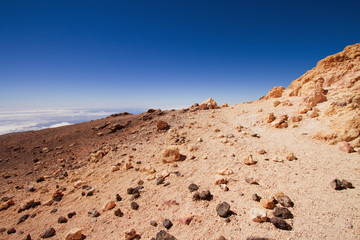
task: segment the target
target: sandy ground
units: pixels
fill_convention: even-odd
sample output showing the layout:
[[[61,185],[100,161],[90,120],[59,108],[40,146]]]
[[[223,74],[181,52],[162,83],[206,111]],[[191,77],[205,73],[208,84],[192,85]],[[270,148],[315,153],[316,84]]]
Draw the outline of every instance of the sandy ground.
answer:
[[[298,108],[301,99],[291,98],[292,106],[273,106],[273,100],[244,103],[216,110],[188,111],[166,111],[164,115],[155,115],[149,120],[139,120],[140,115],[115,117],[72,126],[27,133],[19,133],[0,136],[1,160],[0,174],[10,173],[10,178],[0,180],[1,197],[12,197],[16,205],[0,212],[0,228],[8,229],[15,226],[16,234],[0,233],[0,239],[22,239],[29,233],[33,239],[40,239],[40,235],[48,226],[56,229],[56,235],[49,239],[63,239],[72,228],[80,228],[87,239],[125,239],[125,231],[133,228],[144,239],[151,239],[161,230],[166,230],[162,224],[164,219],[170,219],[174,225],[167,231],[178,239],[218,239],[221,235],[228,239],[245,239],[253,237],[261,237],[271,239],[360,239],[360,156],[358,152],[346,153],[333,146],[311,138],[318,131],[327,129],[326,121],[315,118],[305,118],[294,127],[291,123],[288,128],[280,129],[261,122],[271,111],[278,117],[284,114],[292,116]],[[250,197],[255,193],[264,198],[273,196],[280,191],[289,196],[294,203],[294,207],[289,209],[294,215],[293,219],[285,220],[294,228],[290,231],[277,229],[270,222],[258,223],[251,220],[249,214],[251,208],[264,208]],[[114,133],[100,136],[92,128],[108,121],[124,123],[132,120],[129,126]],[[162,164],[162,152],[168,145],[177,145],[186,159],[175,163]],[[209,190],[213,196],[212,201],[193,201],[188,186],[192,183],[198,184],[200,191]],[[134,200],[140,205],[138,210],[131,209],[128,188],[137,186],[140,179],[144,182],[140,198]],[[114,148],[97,163],[88,161],[90,152],[109,144]],[[227,168],[235,172],[227,177],[229,191],[223,191],[215,182],[218,172]],[[349,180],[356,188],[337,191],[329,186],[334,178]],[[229,203],[234,214],[227,219],[217,216],[216,205],[224,201]],[[124,215],[120,217],[114,216],[114,210],[102,211],[108,201],[114,201],[117,193],[123,198],[114,209],[120,208]],[[56,185],[66,188],[63,199],[48,206],[43,205],[56,190]],[[75,180],[81,180],[96,190],[93,196],[82,196],[83,189],[73,188]],[[32,199],[41,201],[42,205],[17,214],[20,204]],[[157,185],[154,179],[148,179],[165,171],[171,174],[164,180],[170,185]],[[55,148],[61,145],[63,149],[56,155],[56,149],[46,154],[33,152],[35,146]],[[163,120],[170,124],[170,130],[164,132],[156,131],[157,120]],[[73,211],[77,214],[63,225],[57,222],[59,217]],[[243,157],[251,154],[258,163],[248,166],[243,163]],[[62,179],[51,175],[59,169],[67,170],[69,176]],[[23,223],[17,224],[19,218],[26,213],[36,213],[35,218],[29,218]],[[180,222],[179,218],[194,214],[194,218],[188,226]],[[98,218],[89,217],[87,213],[95,207],[101,214]],[[259,185],[248,184],[245,180],[248,176],[258,180]],[[286,155],[292,152],[298,160],[288,161]],[[27,185],[35,185],[36,192],[26,192]],[[130,160],[134,167],[125,171],[124,164]],[[48,176],[45,181],[38,183],[34,181],[40,176]],[[121,169],[112,173],[111,168],[119,163]],[[156,173],[150,174],[140,169],[155,169]],[[10,147],[23,147],[18,154]],[[256,152],[262,148],[268,153],[261,155]],[[40,164],[33,163],[33,159],[40,156]],[[157,221],[158,227],[150,226],[151,220]],[[50,213],[55,207],[58,212]],[[267,210],[269,217],[273,210]],[[14,186],[25,187],[18,190]]]

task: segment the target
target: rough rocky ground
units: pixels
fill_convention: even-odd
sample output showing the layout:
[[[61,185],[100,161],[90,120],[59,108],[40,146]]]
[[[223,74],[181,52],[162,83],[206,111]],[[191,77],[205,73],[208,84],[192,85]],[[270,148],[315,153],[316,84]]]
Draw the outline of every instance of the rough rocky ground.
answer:
[[[64,239],[73,228],[80,228],[85,239],[173,239],[159,236],[167,232],[178,239],[360,239],[360,234],[360,157],[359,150],[354,144],[352,151],[338,145],[330,145],[326,141],[315,139],[318,132],[329,132],[333,123],[323,113],[331,102],[327,101],[317,103],[316,108],[300,115],[299,110],[304,107],[304,96],[280,96],[218,108],[210,101],[203,105],[195,105],[185,110],[163,111],[158,110],[136,115],[121,115],[75,125],[38,131],[0,135],[0,205],[0,227],[5,229],[0,235],[0,239],[25,239],[29,233],[32,239],[40,239],[45,230],[52,227],[56,234],[49,239]],[[272,205],[281,206],[272,197],[280,201],[279,192],[291,198],[294,205],[288,208],[294,216],[285,220],[292,230],[279,229],[280,223],[275,223],[273,215]],[[188,186],[193,183],[197,185],[199,193],[209,190],[212,196],[204,195],[205,200],[194,200]],[[265,211],[269,220],[265,222],[254,222],[250,214],[252,208],[256,208],[261,212]],[[350,181],[354,187],[337,190],[329,183],[335,179]],[[218,216],[217,205],[224,202],[230,204],[230,211],[225,211],[225,217]],[[17,213],[21,206],[31,200],[40,201],[38,206]],[[163,157],[163,150],[173,146],[170,157]],[[101,214],[97,217],[89,216],[88,212],[95,209]],[[57,222],[62,215],[68,220],[65,224]],[[253,201],[253,193],[261,197],[261,202]],[[13,226],[17,232],[10,234],[6,233]],[[268,122],[270,112],[277,119]],[[223,185],[216,185],[217,180],[228,181]],[[4,204],[12,200],[14,204],[6,208]],[[72,218],[67,217],[70,212],[77,212]],[[132,202],[138,203],[138,210],[134,209]],[[176,155],[176,146],[181,155]],[[132,189],[140,185],[144,188]],[[118,193],[122,200],[116,198]]]

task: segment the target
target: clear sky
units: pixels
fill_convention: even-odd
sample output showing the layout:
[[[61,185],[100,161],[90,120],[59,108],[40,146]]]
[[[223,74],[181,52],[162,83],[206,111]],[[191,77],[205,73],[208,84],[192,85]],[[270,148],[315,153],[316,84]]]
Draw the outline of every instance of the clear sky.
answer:
[[[80,1],[54,0],[0,0],[0,108],[20,108],[119,107],[147,107],[174,108],[188,106],[211,97],[221,103],[233,104],[258,99],[274,86],[287,86],[294,80],[316,65],[318,60],[341,51],[345,46],[360,42],[360,1],[267,1],[173,0]]]

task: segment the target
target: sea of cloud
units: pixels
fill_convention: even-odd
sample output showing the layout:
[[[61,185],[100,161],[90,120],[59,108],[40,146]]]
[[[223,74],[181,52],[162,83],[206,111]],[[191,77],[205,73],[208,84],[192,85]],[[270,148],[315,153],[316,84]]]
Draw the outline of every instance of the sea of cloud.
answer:
[[[38,130],[48,128],[53,128],[87,121],[94,120],[106,117],[112,114],[126,111],[135,114],[139,113],[144,111],[144,109],[40,109],[36,110],[0,110],[0,135],[15,132],[29,131],[34,130]]]

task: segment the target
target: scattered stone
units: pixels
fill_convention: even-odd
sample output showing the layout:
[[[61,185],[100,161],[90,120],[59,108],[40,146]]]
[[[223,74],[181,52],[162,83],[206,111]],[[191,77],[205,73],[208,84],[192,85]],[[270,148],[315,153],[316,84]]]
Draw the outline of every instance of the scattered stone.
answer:
[[[100,213],[95,209],[94,209],[90,211],[89,210],[88,215],[91,217],[99,217],[100,215]]]
[[[36,190],[34,185],[30,185],[26,187],[26,191],[30,192],[34,192]]]
[[[227,185],[225,184],[221,184],[219,185],[222,190],[224,191],[228,191],[229,189]]]
[[[65,217],[61,216],[58,218],[58,223],[62,224],[63,223],[67,223],[68,221]]]
[[[266,222],[267,220],[267,215],[266,210],[261,210],[257,208],[253,208],[251,209],[250,210],[250,217],[252,221],[257,222]]]
[[[139,205],[135,202],[131,202],[131,205],[130,205],[133,210],[137,210],[139,207]]]
[[[230,215],[231,211],[230,213],[230,205],[228,203],[224,202],[219,204],[218,204],[216,208],[217,213],[219,216],[224,218]]]
[[[227,169],[224,169],[218,172],[220,173],[217,174],[224,175],[230,175],[235,173],[230,169],[226,168]]]
[[[253,194],[252,196],[252,200],[259,202],[260,202],[261,198],[261,197],[256,194]]]
[[[64,195],[62,192],[63,191],[57,190],[56,190],[54,194],[53,192],[52,199],[53,200],[58,202],[61,201]]]
[[[107,203],[104,208],[104,211],[110,210],[116,207],[116,205],[114,201],[111,201]]]
[[[277,228],[284,230],[292,230],[291,224],[290,226],[286,221],[285,222],[282,218],[274,217],[270,219],[270,222]]]
[[[245,156],[243,159],[244,164],[247,165],[253,165],[257,163],[258,162],[254,160],[252,155],[247,155],[249,156]]]
[[[35,213],[34,213],[30,215],[31,218],[35,218],[37,214]]]
[[[285,219],[293,218],[293,214],[291,213],[289,209],[285,208],[277,207],[275,207],[273,213],[273,214],[275,217],[279,217]]]
[[[10,178],[11,176],[11,174],[9,173],[3,173],[2,176],[4,179]]]
[[[131,230],[127,230],[125,233],[125,240],[130,240],[139,239],[142,237],[136,233],[135,229],[129,229]]]
[[[212,200],[212,196],[213,197],[210,192],[209,190],[205,190],[207,191],[203,191],[199,194],[199,198],[202,200],[206,200],[208,201]]]
[[[114,215],[120,217],[124,216],[123,215],[123,214],[120,209],[118,209],[114,211]]]
[[[50,200],[47,201],[42,204],[45,206],[51,206],[52,205],[54,201],[50,199]]]
[[[195,215],[186,215],[188,216],[184,216],[180,218],[179,217],[179,222],[185,224],[185,225],[189,225],[192,220],[193,220],[194,216]]]
[[[294,205],[294,204],[290,198],[288,196],[284,195],[283,196],[279,196],[278,195],[277,200],[282,206],[287,207],[293,207]]]
[[[17,224],[19,224],[25,221],[29,218],[30,215],[28,214],[24,214],[26,215],[21,216],[19,219]]]
[[[176,146],[168,146],[163,152],[163,163],[172,163],[176,161],[179,161],[181,157],[179,152],[179,148]]]
[[[173,226],[172,222],[168,219],[165,219],[163,222],[163,226],[167,229],[169,229]]]
[[[111,168],[111,172],[114,172],[120,170],[120,166],[112,166]]]
[[[342,190],[343,188],[342,182],[340,180],[336,179],[334,179],[334,180],[330,182],[331,187],[336,190]]]
[[[343,179],[342,182],[342,186],[346,188],[354,188],[351,182],[348,181]]]
[[[67,214],[68,218],[70,219],[77,214],[76,213],[75,211],[73,212],[71,212]]]
[[[221,176],[217,176],[215,180],[215,185],[225,184],[229,183],[228,182],[227,178]]]
[[[42,177],[40,177],[35,181],[38,183],[45,181],[45,179],[42,175]]]
[[[32,240],[30,234],[27,234],[25,238],[22,239],[24,240]]]
[[[159,185],[164,183],[164,178],[157,178],[155,181],[156,185]]]
[[[121,196],[118,194],[116,194],[116,201],[118,201],[118,202],[122,200]]]
[[[3,202],[0,206],[0,211],[8,209],[9,207],[15,205],[15,202],[11,199],[7,200],[4,204]]]
[[[289,161],[297,160],[297,158],[294,153],[290,152],[292,153],[288,153],[286,156],[286,159]]]
[[[253,178],[254,177],[246,176],[245,179],[246,182],[250,184],[259,185],[258,182],[258,180]]]
[[[195,202],[196,201],[200,200],[200,193],[199,192],[195,192],[192,198]]]
[[[347,153],[350,153],[354,152],[354,148],[350,145],[350,143],[344,141],[337,144],[339,150],[343,151]]]
[[[0,233],[2,233],[6,231],[6,229],[4,228],[0,228]]]
[[[12,227],[11,229],[10,227],[7,231],[7,233],[8,235],[16,233],[16,229]]]
[[[170,185],[170,182],[165,182],[163,186],[165,187]]]
[[[22,211],[30,209],[30,208],[34,208],[40,205],[42,203],[39,201],[35,202],[34,200],[31,200],[25,203],[20,204],[20,209],[19,207],[18,213],[22,212]]]
[[[257,152],[258,154],[263,155],[267,153],[266,150],[262,149],[259,149]]]
[[[49,238],[55,235],[56,232],[54,228],[49,228],[45,230],[43,234],[40,235],[41,238]]]
[[[83,229],[77,228],[73,228],[75,229],[71,229],[69,233],[66,236],[65,240],[79,240],[83,239],[82,230]]]
[[[160,131],[165,131],[169,129],[170,127],[170,125],[166,122],[161,120],[157,122],[157,130]]]
[[[50,213],[54,213],[57,212],[57,209],[52,209],[50,212]]]
[[[217,238],[217,240],[225,240],[227,239],[223,236],[219,236],[221,237]]]
[[[269,113],[265,120],[267,122],[265,123],[270,123],[274,121],[276,118],[274,115],[274,113]]]
[[[150,226],[151,225],[155,227],[159,224],[154,220],[151,220],[150,222]]]
[[[273,209],[275,206],[275,202],[273,198],[269,199],[268,198],[264,198],[260,200],[261,205],[265,208],[268,209]]]
[[[157,233],[155,238],[152,239],[156,240],[178,240],[175,237],[168,233],[164,230],[161,230],[161,231]]]

